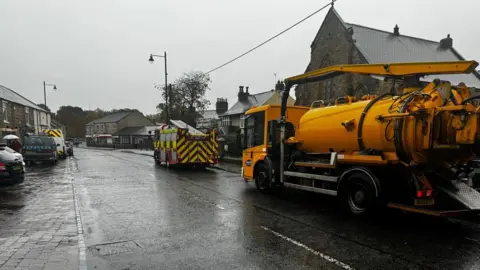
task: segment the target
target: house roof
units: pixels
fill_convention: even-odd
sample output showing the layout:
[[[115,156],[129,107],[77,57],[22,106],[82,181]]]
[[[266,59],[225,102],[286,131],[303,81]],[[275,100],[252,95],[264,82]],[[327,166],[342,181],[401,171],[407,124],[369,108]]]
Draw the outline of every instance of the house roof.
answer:
[[[432,62],[453,61],[466,60],[453,48],[440,48],[440,42],[402,35],[395,35],[390,32],[354,24],[346,23],[347,26],[353,28],[353,38],[357,41],[354,43],[369,63],[375,64],[380,63],[420,62]],[[463,81],[467,86],[480,88],[480,76],[477,72],[469,74],[456,74],[427,76],[422,80],[431,81],[436,78],[447,80],[456,85]]]
[[[126,127],[119,131],[114,134],[116,136],[143,136],[154,135],[154,131],[157,129],[159,129],[159,126],[144,126],[142,127]],[[151,131],[150,135],[149,132],[149,131]]]
[[[133,135],[142,129],[144,127],[126,127],[122,129],[114,134],[112,135],[118,136],[124,135],[122,136],[130,135],[128,136]]]
[[[237,101],[228,111],[221,115],[223,116],[239,114],[241,114],[245,112],[251,108],[253,106],[259,106],[264,104],[275,92],[274,90],[264,92],[255,94],[248,96],[247,100],[243,102],[241,101]]]
[[[0,85],[0,99],[2,99],[28,107],[38,110],[46,112],[47,111],[38,106],[36,104],[24,97],[13,90],[2,85]]]
[[[117,122],[134,112],[135,111],[131,111],[129,112],[121,112],[110,114],[99,119],[94,120],[88,123],[87,125],[97,124],[102,123],[113,123]]]
[[[216,111],[217,110],[205,110],[202,115],[202,119],[218,119],[218,115]]]

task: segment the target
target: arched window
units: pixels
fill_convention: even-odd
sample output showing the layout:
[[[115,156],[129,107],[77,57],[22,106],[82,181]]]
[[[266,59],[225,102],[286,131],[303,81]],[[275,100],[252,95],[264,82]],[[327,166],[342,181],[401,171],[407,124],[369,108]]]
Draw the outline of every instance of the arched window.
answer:
[[[320,64],[319,68],[323,68],[326,67],[331,66],[333,65],[333,61],[332,61],[330,53],[327,53],[322,59],[320,63]]]
[[[356,88],[354,92],[354,96],[357,98],[361,98],[362,96],[370,94],[369,93],[368,88],[364,85],[363,84],[359,84]]]
[[[324,100],[327,101],[331,101],[335,99],[336,97],[336,88],[333,82],[333,79],[328,79],[323,83],[324,89]]]

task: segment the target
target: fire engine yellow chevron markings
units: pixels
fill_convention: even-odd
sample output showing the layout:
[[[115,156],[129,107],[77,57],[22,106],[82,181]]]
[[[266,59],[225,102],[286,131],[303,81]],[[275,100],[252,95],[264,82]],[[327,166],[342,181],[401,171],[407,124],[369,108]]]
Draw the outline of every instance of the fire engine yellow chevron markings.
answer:
[[[196,141],[192,141],[189,147],[188,154],[189,158],[192,159],[192,155],[193,156],[197,154],[197,149],[199,149],[195,146],[197,146],[197,142]]]
[[[183,146],[181,145],[187,140],[185,139],[187,138],[183,137],[178,141],[177,146],[179,147]]]
[[[178,141],[177,146],[178,152],[182,153],[185,149],[187,146],[186,139],[187,138],[183,137]]]
[[[198,155],[198,159],[202,162],[205,163],[206,162],[206,158],[203,154],[199,153]]]
[[[209,149],[208,142],[201,142],[201,145],[202,149],[205,153],[206,154],[211,155],[212,153],[211,149]]]

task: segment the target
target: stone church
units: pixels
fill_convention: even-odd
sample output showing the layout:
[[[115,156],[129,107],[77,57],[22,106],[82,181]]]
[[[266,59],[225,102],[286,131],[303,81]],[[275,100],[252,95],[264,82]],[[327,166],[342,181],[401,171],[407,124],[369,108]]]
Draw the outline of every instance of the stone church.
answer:
[[[311,45],[311,60],[307,67],[306,72],[333,65],[346,64],[364,64],[414,62],[432,62],[466,60],[452,47],[453,39],[448,35],[438,42],[419,38],[402,35],[398,26],[393,27],[391,32],[349,23],[345,23],[333,7],[332,7],[327,14],[320,28]],[[392,90],[394,82],[390,80],[386,82],[383,77],[351,74],[345,74],[330,79],[298,86],[295,91],[297,105],[309,106],[314,100],[323,100],[327,103],[333,101],[338,97],[348,95],[359,97],[368,94],[378,94]],[[480,91],[480,75],[476,72],[472,74],[460,75],[444,75],[424,78],[425,81],[430,81],[437,77],[457,84],[463,82],[468,86]]]

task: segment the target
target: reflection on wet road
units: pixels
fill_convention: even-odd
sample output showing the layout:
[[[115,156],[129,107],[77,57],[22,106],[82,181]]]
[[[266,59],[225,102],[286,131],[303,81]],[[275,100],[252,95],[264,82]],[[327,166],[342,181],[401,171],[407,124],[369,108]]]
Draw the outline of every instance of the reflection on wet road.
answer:
[[[475,223],[452,220],[442,220],[393,212],[382,213],[374,218],[355,218],[339,213],[332,199],[309,193],[285,190],[278,194],[269,196],[259,194],[252,183],[246,183],[236,174],[216,170],[194,171],[169,170],[155,165],[150,157],[112,151],[77,149],[74,158],[63,161],[55,167],[31,167],[25,184],[1,189],[0,219],[2,247],[13,252],[12,246],[20,240],[26,243],[19,248],[26,252],[25,245],[39,249],[41,245],[60,240],[47,254],[43,249],[37,258],[29,262],[39,264],[38,259],[43,258],[44,265],[58,263],[58,254],[64,254],[70,264],[82,263],[82,245],[87,268],[106,269],[344,269],[404,269],[408,268],[463,269],[477,269],[480,251],[480,228]],[[45,231],[39,240],[31,241],[32,229],[39,219],[43,220],[35,232]]]

